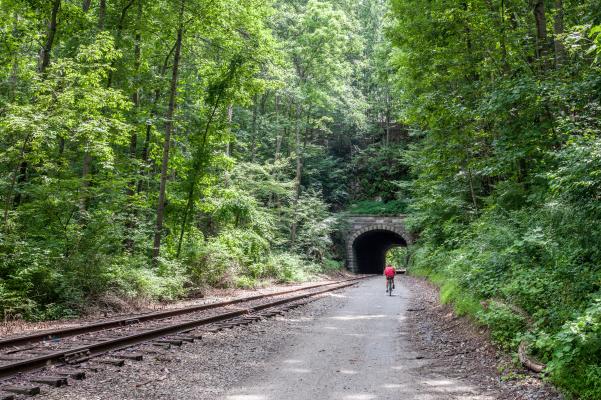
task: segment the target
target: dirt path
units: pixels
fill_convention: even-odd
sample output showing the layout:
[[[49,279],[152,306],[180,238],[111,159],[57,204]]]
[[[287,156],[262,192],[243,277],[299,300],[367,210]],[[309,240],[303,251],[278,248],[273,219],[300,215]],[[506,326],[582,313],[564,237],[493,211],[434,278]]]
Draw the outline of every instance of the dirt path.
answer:
[[[493,395],[488,395],[470,384],[437,372],[428,373],[427,365],[432,361],[420,357],[408,339],[409,332],[405,319],[410,294],[407,286],[399,281],[393,297],[385,296],[383,282],[379,279],[371,279],[354,289],[348,290],[345,294],[342,307],[331,311],[316,321],[300,335],[294,338],[286,349],[271,359],[267,370],[256,372],[222,398],[229,400],[330,399],[358,400],[379,399],[493,399]]]
[[[118,370],[108,368],[68,388],[44,389],[43,398],[62,400],[139,400],[193,400],[287,400],[304,399],[319,400],[502,399],[547,400],[560,398],[537,380],[511,370],[511,375],[521,379],[500,379],[497,366],[511,361],[498,355],[482,334],[466,320],[455,318],[448,308],[438,305],[435,288],[422,281],[408,277],[400,277],[394,296],[385,296],[383,279],[377,278],[364,281],[355,287],[331,294],[306,306],[290,311],[283,316],[242,327],[207,335],[201,341],[148,357],[142,362],[133,362]]]

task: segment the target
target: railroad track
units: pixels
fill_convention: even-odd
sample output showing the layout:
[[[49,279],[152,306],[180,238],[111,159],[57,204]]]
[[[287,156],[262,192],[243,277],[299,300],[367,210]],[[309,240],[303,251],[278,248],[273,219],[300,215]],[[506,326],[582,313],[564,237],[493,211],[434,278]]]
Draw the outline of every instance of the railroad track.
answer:
[[[197,306],[138,315],[131,317],[116,319],[0,340],[0,379],[4,380],[4,387],[0,381],[0,390],[17,394],[34,395],[40,391],[39,386],[9,385],[15,376],[26,371],[38,371],[50,366],[57,366],[59,374],[51,376],[42,374],[31,377],[28,382],[58,386],[68,383],[67,378],[81,379],[86,375],[81,371],[69,369],[91,361],[119,366],[123,365],[126,360],[141,360],[143,355],[131,351],[134,346],[142,344],[165,347],[178,346],[201,338],[203,333],[217,331],[239,325],[245,325],[264,318],[280,314],[287,310],[306,303],[316,296],[353,285],[366,277],[360,277],[347,280],[314,285],[306,287]],[[0,391],[0,400],[11,399],[12,394],[3,395]],[[63,372],[59,371],[63,367],[67,368]]]

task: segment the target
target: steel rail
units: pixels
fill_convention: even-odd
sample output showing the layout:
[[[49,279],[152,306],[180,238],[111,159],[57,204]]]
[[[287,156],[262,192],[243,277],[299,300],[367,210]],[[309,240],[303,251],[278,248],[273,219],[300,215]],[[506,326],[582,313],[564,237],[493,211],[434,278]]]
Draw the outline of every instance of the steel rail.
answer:
[[[164,336],[182,333],[201,326],[234,318],[253,312],[270,308],[315,296],[354,285],[358,281],[367,277],[349,279],[336,286],[314,292],[306,293],[247,308],[227,312],[216,315],[195,320],[189,320],[149,330],[138,332],[133,334],[96,343],[55,352],[0,366],[0,378],[5,378],[25,371],[38,369],[49,365],[65,363],[69,358],[83,361],[100,356],[110,351],[119,350],[154,339],[160,338]]]
[[[89,333],[139,323],[152,320],[157,320],[231,305],[243,303],[266,298],[278,296],[331,285],[339,284],[341,281],[324,283],[283,291],[251,296],[219,302],[201,305],[136,315],[89,324],[51,330],[42,331],[31,334],[10,338],[0,339],[0,349],[47,340],[50,340],[73,336],[84,333]],[[364,276],[343,281],[354,281],[366,278]]]

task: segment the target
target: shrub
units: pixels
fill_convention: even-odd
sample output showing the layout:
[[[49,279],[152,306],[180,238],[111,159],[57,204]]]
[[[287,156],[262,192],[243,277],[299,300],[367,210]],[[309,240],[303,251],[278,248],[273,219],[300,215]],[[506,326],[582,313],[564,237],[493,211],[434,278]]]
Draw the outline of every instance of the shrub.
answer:
[[[501,347],[505,350],[511,351],[516,349],[519,344],[520,337],[526,326],[526,322],[523,316],[518,314],[505,304],[492,301],[486,309],[482,309],[476,314],[479,321],[490,328],[491,338]]]
[[[286,253],[280,253],[272,256],[267,263],[265,270],[266,275],[275,279],[280,282],[306,281],[313,275],[319,272],[319,267],[316,265],[305,260],[296,254]]]

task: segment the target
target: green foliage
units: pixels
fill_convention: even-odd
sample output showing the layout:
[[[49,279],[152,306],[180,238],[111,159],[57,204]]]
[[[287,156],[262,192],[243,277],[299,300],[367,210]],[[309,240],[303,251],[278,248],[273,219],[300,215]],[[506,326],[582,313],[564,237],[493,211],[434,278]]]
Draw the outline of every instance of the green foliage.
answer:
[[[302,281],[309,279],[311,275],[317,273],[321,270],[318,265],[308,262],[299,256],[292,253],[276,253],[268,261],[265,267],[265,273],[269,276],[275,278],[277,281],[285,283],[287,282]]]
[[[407,179],[409,171],[404,158],[404,144],[385,145],[377,144],[368,146],[355,155],[351,169],[357,183],[357,193],[354,194],[356,198],[365,199],[373,199],[380,198],[385,203],[399,203],[398,209],[402,209],[402,200],[398,200],[398,195],[401,190],[401,180]]]
[[[518,314],[505,304],[499,303],[492,301],[486,309],[478,312],[477,315],[479,321],[490,328],[491,338],[505,350],[508,351],[514,350],[519,344],[520,338],[526,327],[526,322],[523,316]]]
[[[204,0],[109,2],[93,2],[87,11],[77,1],[44,2],[4,1],[0,6],[2,29],[0,60],[0,192],[2,199],[0,238],[0,315],[9,318],[45,319],[80,314],[93,304],[117,306],[117,299],[177,299],[191,287],[206,285],[251,287],[265,280],[290,281],[308,279],[314,274],[340,267],[332,259],[333,208],[340,208],[350,197],[347,189],[349,148],[343,141],[349,131],[362,133],[369,127],[367,91],[357,77],[375,77],[368,55],[363,53],[364,35],[377,35],[382,43],[381,31],[360,32],[359,18],[381,20],[385,9],[380,1],[377,10],[335,0],[258,1]],[[162,228],[157,232],[159,213],[158,197],[165,192]],[[160,236],[160,258],[153,258],[153,236]],[[181,28],[181,50],[175,45]],[[165,148],[165,132],[172,134]]]
[[[407,209],[407,202],[404,200],[392,200],[388,202],[364,200],[350,205],[348,212],[355,215],[382,215],[397,216],[405,213]]]
[[[398,100],[398,118],[407,125],[412,141],[400,157],[414,179],[398,188],[411,191],[407,223],[420,239],[412,257],[412,271],[429,277],[440,284],[442,297],[489,327],[493,338],[505,349],[516,351],[518,341],[524,338],[531,343],[535,355],[548,364],[549,377],[573,397],[599,398],[599,357],[596,302],[601,285],[600,218],[599,200],[601,176],[599,136],[600,131],[598,90],[601,83],[598,64],[599,14],[596,1],[545,3],[546,25],[534,8],[537,2],[439,1],[393,0],[387,33],[392,43],[391,61]]]
[[[410,250],[406,247],[395,247],[391,249],[386,253],[386,265],[393,265],[397,269],[406,268],[408,263],[410,259]]]
[[[566,322],[559,332],[550,337],[542,337],[538,344],[553,353],[547,369],[553,379],[574,392],[579,393],[582,399],[595,399],[601,395],[601,385],[599,384],[601,376],[601,369],[599,365],[599,354],[601,350],[601,297],[598,293],[592,299],[589,306],[575,318]]]

